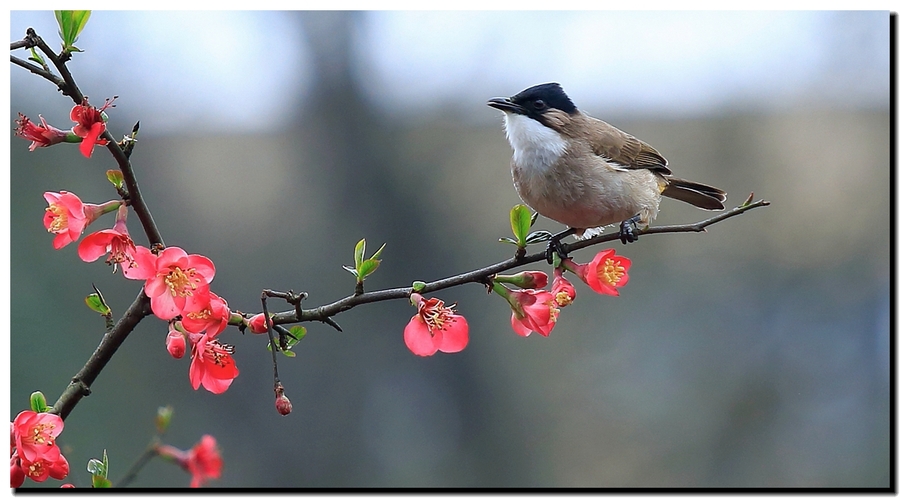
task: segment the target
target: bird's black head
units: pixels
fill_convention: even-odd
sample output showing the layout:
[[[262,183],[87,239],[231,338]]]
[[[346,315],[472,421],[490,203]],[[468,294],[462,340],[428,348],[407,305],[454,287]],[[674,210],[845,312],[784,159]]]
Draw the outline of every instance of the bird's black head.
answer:
[[[577,109],[558,83],[545,83],[530,87],[509,98],[496,98],[488,101],[488,105],[503,111],[524,115],[542,122],[541,116],[550,109],[557,109],[573,115]]]
[[[558,83],[544,83],[524,90],[511,98],[510,100],[530,111],[540,114],[548,109],[553,108],[572,114],[576,111],[576,107],[566,94]]]

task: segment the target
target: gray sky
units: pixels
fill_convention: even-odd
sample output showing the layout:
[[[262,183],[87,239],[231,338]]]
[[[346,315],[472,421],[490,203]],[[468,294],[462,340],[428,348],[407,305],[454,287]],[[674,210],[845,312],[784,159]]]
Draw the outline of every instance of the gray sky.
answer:
[[[889,79],[888,14],[883,11],[858,12],[772,11],[751,12],[469,11],[443,12],[376,11],[368,13],[356,36],[356,50],[370,99],[383,111],[402,114],[449,108],[476,121],[495,117],[483,103],[489,97],[510,95],[536,83],[559,81],[579,106],[599,116],[654,115],[664,117],[748,110],[776,110],[800,105],[887,107]],[[95,103],[116,92],[142,122],[152,122],[157,133],[183,133],[200,128],[212,131],[271,132],[289,121],[301,106],[312,77],[306,72],[308,53],[296,19],[275,11],[175,12],[95,11],[77,45],[89,53],[76,56],[70,68]],[[51,12],[11,12],[11,39],[18,39],[26,26],[32,26],[53,45],[58,44],[55,21]],[[14,90],[37,81],[22,70],[14,70],[10,80]],[[90,56],[93,51],[103,51],[103,57]]]

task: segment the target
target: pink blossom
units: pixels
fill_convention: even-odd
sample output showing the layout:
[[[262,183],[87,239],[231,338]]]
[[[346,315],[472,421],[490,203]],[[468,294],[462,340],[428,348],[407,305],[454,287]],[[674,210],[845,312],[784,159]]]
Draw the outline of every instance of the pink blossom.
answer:
[[[554,278],[551,290],[557,305],[560,308],[564,307],[572,303],[577,295],[574,287],[563,275],[563,270],[557,267],[554,271]]]
[[[563,260],[563,266],[574,273],[597,293],[619,296],[618,288],[626,285],[629,279],[628,271],[632,262],[626,257],[615,255],[615,249],[607,249],[597,253],[591,262],[587,264],[579,264],[569,259]]]
[[[464,349],[468,342],[468,324],[465,318],[454,311],[454,305],[445,306],[444,302],[436,298],[427,299],[416,293],[412,293],[411,300],[417,305],[418,311],[410,320],[404,330],[404,341],[410,351],[419,356],[430,356],[439,351],[446,353],[455,353]]]
[[[147,248],[138,245],[135,252],[134,261],[135,265],[122,270],[127,279],[145,280],[144,290],[151,301],[151,309],[158,318],[167,320],[206,308],[210,301],[209,284],[215,276],[215,267],[209,259],[201,255],[187,254],[183,249],[174,246],[166,248],[156,256]]]
[[[548,337],[556,323],[559,312],[554,293],[543,290],[523,289],[525,290],[509,290],[513,312],[511,318],[511,324],[514,331],[521,336],[528,336],[533,331]]]
[[[86,262],[91,262],[108,253],[106,262],[113,267],[113,272],[121,265],[129,268],[135,265],[134,259],[136,250],[135,244],[129,235],[125,221],[126,206],[122,204],[119,208],[119,214],[113,228],[95,232],[85,237],[79,245],[78,250],[79,257]]]
[[[226,391],[234,379],[240,374],[231,355],[234,350],[233,346],[222,344],[205,334],[201,334],[199,340],[192,346],[192,360],[189,371],[189,376],[192,387],[196,390],[202,385],[206,389],[215,394],[220,394]]]
[[[64,191],[58,193],[45,191],[44,196],[49,205],[45,210],[43,221],[44,225],[48,232],[56,234],[53,243],[54,249],[59,249],[78,239],[88,223],[84,210],[84,205],[77,195]]]
[[[106,124],[103,117],[103,112],[112,105],[115,99],[109,100],[99,109],[89,105],[87,96],[82,103],[74,106],[70,113],[70,118],[77,124],[72,128],[72,132],[83,139],[80,146],[80,150],[85,157],[90,158],[95,145],[105,145],[109,142],[105,139],[98,138],[106,131]]]
[[[226,328],[231,317],[231,313],[225,300],[214,293],[210,291],[208,304],[203,309],[195,311],[188,312],[183,315],[181,322],[185,330],[194,333],[199,333],[204,331],[213,338],[223,331]]]
[[[36,124],[19,112],[19,118],[16,122],[17,127],[14,134],[32,142],[28,150],[32,151],[38,147],[45,147],[66,141],[67,132],[56,128],[47,124],[43,117],[39,115],[40,125]]]

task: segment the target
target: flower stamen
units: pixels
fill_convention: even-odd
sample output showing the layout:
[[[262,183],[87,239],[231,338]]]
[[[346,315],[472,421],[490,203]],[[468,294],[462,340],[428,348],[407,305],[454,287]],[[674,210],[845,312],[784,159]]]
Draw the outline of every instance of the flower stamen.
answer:
[[[622,278],[626,274],[626,269],[616,261],[610,258],[605,261],[602,268],[598,268],[598,277],[610,285],[615,286]]]
[[[175,297],[185,297],[193,295],[193,291],[197,289],[195,274],[195,270],[191,268],[183,271],[179,266],[171,269],[165,278],[165,282],[170,291],[171,295]]]
[[[53,220],[47,229],[51,233],[60,233],[66,231],[68,228],[68,215],[65,209],[55,203],[50,205],[45,209],[53,215]]]

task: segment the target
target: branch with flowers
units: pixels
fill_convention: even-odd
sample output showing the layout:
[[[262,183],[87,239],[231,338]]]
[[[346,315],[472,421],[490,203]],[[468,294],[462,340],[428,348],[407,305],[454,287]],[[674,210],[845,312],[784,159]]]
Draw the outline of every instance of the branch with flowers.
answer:
[[[385,244],[367,258],[365,238],[354,247],[354,266],[343,267],[355,277],[353,292],[346,297],[317,307],[303,307],[307,292],[264,290],[261,296],[261,312],[253,314],[230,310],[226,300],[210,290],[217,269],[210,258],[165,244],[138,185],[130,157],[137,141],[138,124],[118,142],[106,127],[117,96],[95,108],[81,92],[66,64],[79,49],[73,44],[89,18],[89,11],[56,11],[63,49],[57,54],[29,27],[23,40],[11,43],[11,50],[29,49],[31,56],[26,60],[11,55],[11,63],[51,82],[75,103],[69,116],[74,124],[66,130],[52,126],[40,115],[38,123],[19,113],[14,134],[31,142],[29,150],[61,144],[78,144],[80,154],[90,159],[96,146],[106,147],[119,167],[106,173],[118,197],[98,204],[85,203],[74,193],[65,191],[44,193],[48,205],[43,220],[46,230],[54,235],[52,246],[58,250],[78,241],[77,254],[86,263],[102,258],[125,278],[143,283],[134,301],[117,320],[98,290],[86,298],[88,306],[105,318],[106,332],[96,349],[54,404],[48,407],[39,392],[32,396],[31,409],[21,412],[12,424],[11,483],[16,488],[27,478],[40,482],[50,477],[63,480],[68,474],[68,464],[55,442],[69,413],[90,391],[94,381],[138,323],[150,314],[167,323],[166,349],[173,358],[191,357],[188,378],[195,391],[201,387],[215,394],[225,393],[238,375],[233,347],[219,340],[229,326],[266,336],[273,363],[276,412],[286,416],[293,409],[277,371],[278,351],[288,358],[307,332],[299,323],[317,321],[341,330],[334,317],[357,306],[394,299],[408,299],[417,310],[403,329],[403,342],[412,353],[421,356],[462,351],[469,343],[469,324],[456,307],[428,294],[469,283],[479,284],[511,305],[510,326],[517,335],[527,336],[534,332],[547,337],[559,321],[561,310],[575,301],[576,290],[564,273],[572,273],[599,294],[617,296],[629,279],[630,260],[611,249],[600,250],[589,263],[579,264],[567,254],[618,239],[615,233],[559,246],[559,250],[527,254],[528,245],[544,243],[551,238],[549,232],[530,232],[536,218],[523,204],[509,212],[513,237],[500,240],[516,245],[515,255],[505,261],[431,282],[414,282],[409,286],[366,292],[364,280],[379,268]],[[206,435],[192,451],[182,451],[155,441],[120,484],[127,484],[150,457],[158,456],[178,464],[193,475],[192,486],[219,475],[221,464],[212,436]],[[752,193],[745,203],[728,211],[695,224],[649,227],[639,231],[639,235],[705,231],[707,227],[759,207],[768,206],[767,200],[753,201]],[[148,246],[136,245],[126,226],[130,210],[138,217]],[[91,460],[94,486],[108,485],[106,456],[101,460]],[[551,262],[553,278],[541,271],[524,270],[510,276],[502,273],[546,260]],[[116,213],[112,227],[81,236],[92,223],[111,213]],[[270,313],[268,299],[282,299],[292,308]]]

